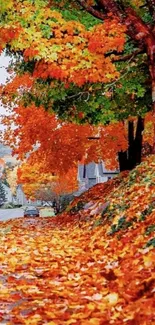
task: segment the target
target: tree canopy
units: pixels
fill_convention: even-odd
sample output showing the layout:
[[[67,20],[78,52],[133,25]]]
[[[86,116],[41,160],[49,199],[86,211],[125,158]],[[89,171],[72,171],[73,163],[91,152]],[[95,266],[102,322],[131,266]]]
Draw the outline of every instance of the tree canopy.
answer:
[[[18,147],[15,151],[21,159],[29,150],[33,151],[32,157],[42,154],[46,157],[51,155],[50,166],[56,165],[55,160],[59,157],[60,166],[64,160],[60,157],[65,155],[67,167],[67,151],[75,153],[68,157],[74,161],[80,160],[87,148],[87,157],[91,147],[91,159],[95,156],[102,159],[108,153],[103,144],[102,133],[107,138],[107,130],[115,130],[116,136],[109,134],[115,153],[127,149],[127,137],[125,127],[119,121],[136,116],[142,116],[154,106],[154,91],[155,79],[154,56],[155,47],[154,24],[155,12],[154,1],[106,1],[102,0],[96,1],[43,1],[39,0],[31,1],[15,1],[11,0],[7,2],[1,0],[1,50],[5,49],[9,54],[14,56],[16,60],[12,67],[15,74],[6,86],[2,87],[1,92],[4,104],[13,107],[13,119],[9,118],[7,123],[13,122],[20,127],[12,132],[7,133],[6,138],[15,143]],[[77,123],[87,123],[83,128],[58,121],[58,118]],[[100,140],[90,144],[89,138],[97,135],[100,134]],[[100,124],[96,130],[87,124]],[[81,140],[81,135],[85,136],[78,146],[76,139]],[[120,142],[115,145],[115,140],[119,138]],[[62,153],[57,149],[63,146]],[[50,123],[49,129],[44,129]],[[66,133],[68,141],[64,140]],[[34,145],[39,149],[34,151]],[[43,110],[49,113],[44,115]],[[117,161],[113,156],[112,161]],[[79,138],[75,136],[79,132]],[[118,126],[121,128],[116,132]],[[107,125],[102,129],[103,124]]]
[[[112,119],[125,118],[129,115],[134,115],[150,110],[151,100],[150,92],[151,88],[151,79],[148,83],[150,64],[147,59],[149,55],[147,47],[152,45],[151,41],[153,36],[153,11],[150,4],[142,1],[118,1],[110,1],[108,5],[103,1],[20,1],[16,2],[12,1],[7,4],[3,4],[2,8],[1,47],[5,48],[14,53],[18,53],[20,57],[16,73],[25,73],[28,79],[27,71],[32,75],[33,82],[24,98],[26,103],[34,101],[37,106],[43,104],[46,109],[52,109],[63,118],[67,118],[95,123],[99,121],[105,123]],[[18,85],[16,78],[16,86],[21,85],[21,78]]]

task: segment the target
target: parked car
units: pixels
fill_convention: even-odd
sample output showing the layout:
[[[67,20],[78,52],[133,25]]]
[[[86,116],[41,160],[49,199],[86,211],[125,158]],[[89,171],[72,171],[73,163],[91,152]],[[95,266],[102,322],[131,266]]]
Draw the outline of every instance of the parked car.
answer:
[[[27,207],[26,209],[25,207],[24,216],[25,217],[39,217],[39,210],[37,208],[33,207]]]

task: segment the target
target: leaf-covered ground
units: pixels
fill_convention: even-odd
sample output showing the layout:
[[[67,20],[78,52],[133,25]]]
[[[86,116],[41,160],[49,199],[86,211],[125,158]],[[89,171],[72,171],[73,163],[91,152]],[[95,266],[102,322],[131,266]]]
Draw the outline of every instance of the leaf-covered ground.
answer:
[[[21,219],[0,223],[0,324],[19,324],[80,325],[106,325],[110,324],[119,325],[155,325],[154,313],[155,303],[154,295],[155,291],[154,281],[155,277],[154,267],[155,263],[155,239],[154,234],[155,226],[154,222],[155,216],[155,158],[153,155],[130,173],[124,173],[107,183],[97,185],[79,198],[77,198],[65,213],[53,218],[41,218],[37,220]]]

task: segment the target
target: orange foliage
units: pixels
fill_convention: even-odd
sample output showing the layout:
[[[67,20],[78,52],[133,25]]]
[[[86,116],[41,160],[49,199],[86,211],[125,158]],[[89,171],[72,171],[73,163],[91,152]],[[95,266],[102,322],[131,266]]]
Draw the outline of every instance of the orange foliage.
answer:
[[[13,25],[15,26],[1,27],[0,30],[0,54],[2,51],[6,46],[6,45],[15,39],[17,39],[18,38],[21,31],[21,27],[17,25],[18,26]]]
[[[74,20],[66,21],[60,12],[53,10],[49,0],[47,3],[36,3],[32,4],[26,1],[9,0],[9,7],[4,3],[6,13],[6,20],[2,22],[1,35],[1,48],[5,48],[6,44],[10,46],[11,50],[22,53],[23,57],[25,61],[32,60],[38,62],[35,67],[34,78],[54,78],[69,82],[73,82],[80,86],[88,82],[108,82],[117,78],[120,75],[110,58],[104,57],[107,52],[115,51],[119,52],[123,51],[125,40],[125,35],[126,27],[117,20],[119,19],[110,17],[96,26],[87,30],[84,25]],[[46,35],[45,30],[49,33]],[[43,24],[45,28],[44,31]]]
[[[118,52],[123,50],[125,40],[123,33],[125,29],[115,18],[111,21],[107,20],[102,24],[97,25],[91,32],[86,31],[82,25],[76,22],[68,22],[59,28],[57,23],[53,24],[53,34],[56,36],[50,40],[50,46],[59,46],[61,43],[61,49],[55,54],[55,60],[52,61],[44,58],[37,63],[35,69],[33,76],[36,78],[40,78],[45,79],[49,77],[76,83],[78,86],[82,86],[85,82],[108,82],[109,80],[117,78],[119,75],[115,67],[112,63],[110,58],[105,58],[104,55],[107,51],[111,51],[117,49]],[[26,51],[26,57],[28,54],[30,50]],[[30,48],[31,56],[33,50]],[[64,31],[68,33],[64,35]],[[77,34],[77,29],[78,31],[78,37]]]
[[[62,175],[60,175],[54,184],[53,188],[52,186],[54,193],[56,193],[58,195],[67,194],[75,192],[78,188],[77,175],[77,168],[75,167],[68,169],[68,172]]]
[[[38,163],[37,162],[33,165],[32,165],[27,162],[23,163],[18,169],[17,175],[18,177],[18,184],[22,184],[23,190],[27,198],[34,199],[35,197],[36,191],[45,186],[50,184],[51,188],[56,178],[56,176],[55,176],[50,173],[44,172],[45,166],[44,168],[45,162],[42,158],[42,161]]]
[[[54,172],[59,175],[63,174],[78,163],[85,155],[85,162],[96,161],[100,159],[104,160],[106,165],[111,168],[118,167],[117,156],[118,151],[122,150],[126,150],[127,146],[126,131],[122,123],[114,123],[105,127],[101,126],[95,127],[88,125],[78,125],[71,123],[63,123],[58,120],[55,115],[51,115],[42,108],[38,108],[33,105],[27,107],[20,106],[16,108],[14,113],[8,117],[5,118],[5,124],[9,125],[13,123],[19,127],[11,131],[8,126],[8,132],[5,133],[5,140],[8,145],[13,145],[13,152],[18,155],[19,159],[24,159],[29,151],[30,155],[29,160],[30,165],[43,161],[44,161],[44,172]],[[88,138],[95,137],[99,134],[99,140],[92,140]]]
[[[37,98],[37,90],[35,86],[36,79],[40,79],[54,78],[63,81],[67,86],[71,83],[81,86],[87,83],[95,83],[100,82],[104,83],[112,81],[118,78],[119,74],[110,56],[106,56],[107,52],[121,52],[124,48],[126,27],[118,21],[116,17],[109,16],[105,21],[89,29],[79,22],[70,20],[70,21],[65,20],[60,12],[56,10],[52,10],[52,4],[51,0],[46,2],[38,1],[34,3],[23,1],[8,0],[8,3],[3,2],[3,10],[6,14],[6,18],[2,23],[2,47],[8,46],[13,53],[20,53],[24,61],[33,61],[34,65],[32,76],[28,73],[24,73],[16,76],[13,80],[1,89],[4,104],[15,104],[18,106],[13,110],[13,114],[3,120],[9,131],[5,133],[5,140],[14,150],[14,154],[18,155],[19,159],[24,159],[27,153],[31,151],[30,162],[31,165],[43,159],[46,161],[45,167],[45,171],[56,172],[63,174],[71,168],[87,153],[87,161],[102,159],[107,160],[108,165],[113,165],[113,169],[117,164],[117,158],[116,158],[118,147],[124,150],[127,146],[127,142],[125,138],[125,133],[121,132],[121,137],[117,134],[112,144],[111,156],[107,154],[107,145],[102,145],[102,139],[106,143],[105,138],[102,134],[99,143],[89,141],[88,138],[92,135],[98,133],[98,129],[88,125],[82,126],[77,126],[74,124],[64,124],[57,120],[57,116],[50,115],[44,111],[43,107],[38,108],[33,105],[26,107],[23,99],[25,91],[33,90]],[[11,130],[12,123],[19,128]],[[110,131],[111,134],[116,127],[115,123]],[[116,144],[119,140],[122,137],[120,145]],[[82,112],[79,112],[79,117],[82,117]],[[92,5],[92,0],[87,2]],[[51,110],[53,103],[51,99]],[[106,144],[110,145],[108,139]],[[105,128],[107,134],[108,128]]]
[[[18,169],[17,173],[18,179],[18,184],[22,184],[23,190],[27,198],[34,199],[35,199],[36,192],[41,189],[43,189],[47,187],[54,193],[59,196],[59,195],[66,194],[74,192],[77,188],[78,187],[77,178],[77,168],[75,167],[69,169],[67,173],[58,175],[53,175],[55,174],[51,172],[45,172],[46,168],[46,161],[43,160],[39,163],[30,164],[29,161],[22,164]]]
[[[146,114],[145,119],[145,129],[143,135],[143,141],[147,143],[152,146],[153,145],[154,129],[155,118],[153,116],[153,112],[150,112]]]

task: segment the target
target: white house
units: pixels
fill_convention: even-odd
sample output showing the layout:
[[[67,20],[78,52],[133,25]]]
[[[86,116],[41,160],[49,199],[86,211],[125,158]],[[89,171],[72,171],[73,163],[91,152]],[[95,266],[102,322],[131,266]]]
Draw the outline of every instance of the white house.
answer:
[[[22,188],[22,185],[18,185],[16,189],[16,201],[18,205],[25,205],[29,204],[29,200],[27,200]]]
[[[6,200],[6,203],[12,203],[13,201],[13,197],[11,189],[3,183],[2,184],[3,188],[4,188]]]
[[[24,206],[25,205],[32,205],[36,206],[41,205],[41,201],[40,200],[34,201],[29,200],[31,199],[27,199],[23,191],[22,186],[21,184],[17,186],[16,191],[16,204]]]
[[[86,165],[82,164],[79,164],[78,167],[78,174],[79,190],[79,194],[87,190],[98,183],[102,183],[107,181],[112,178],[119,173],[119,170],[108,170],[106,169],[103,161],[102,161],[98,163],[92,162]]]

